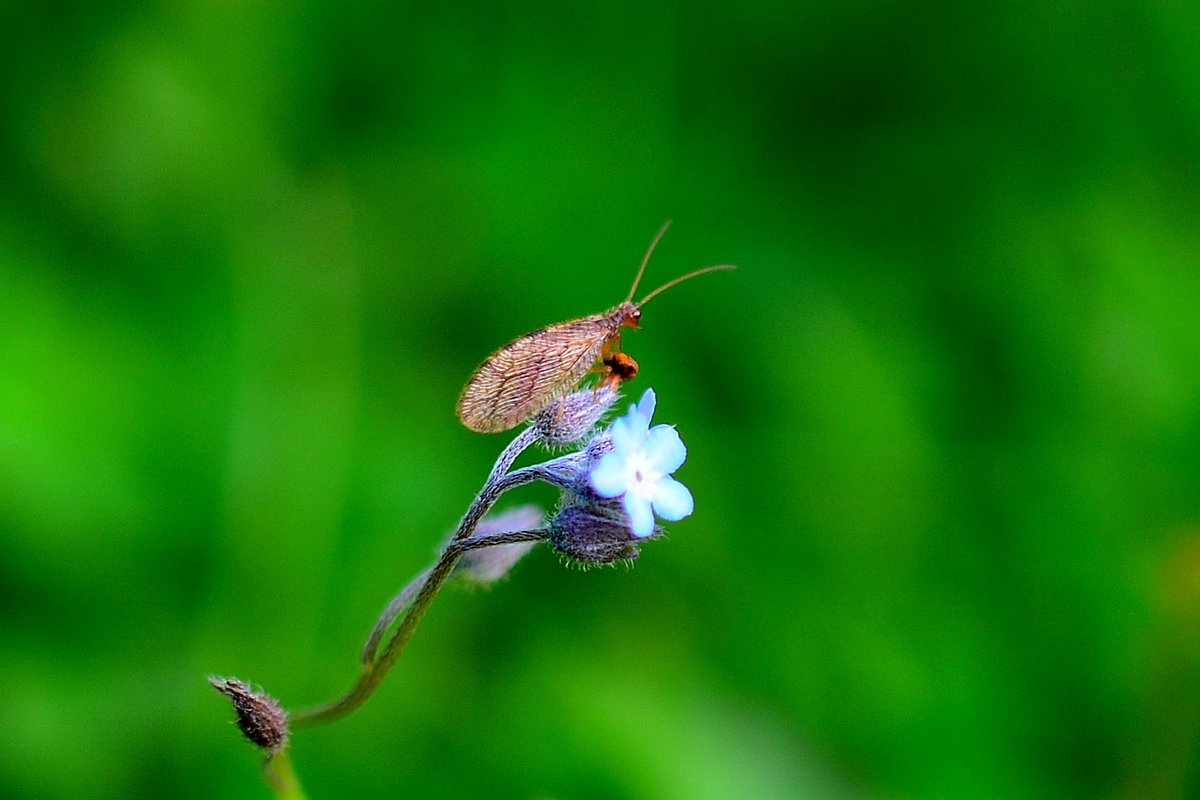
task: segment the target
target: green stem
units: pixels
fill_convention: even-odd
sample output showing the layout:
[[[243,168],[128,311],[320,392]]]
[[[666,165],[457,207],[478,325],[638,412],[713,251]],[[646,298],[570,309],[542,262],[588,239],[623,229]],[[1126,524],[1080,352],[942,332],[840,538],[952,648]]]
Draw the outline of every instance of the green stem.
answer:
[[[306,800],[306,796],[295,773],[288,751],[284,749],[268,755],[264,763],[264,773],[267,781],[278,800]]]

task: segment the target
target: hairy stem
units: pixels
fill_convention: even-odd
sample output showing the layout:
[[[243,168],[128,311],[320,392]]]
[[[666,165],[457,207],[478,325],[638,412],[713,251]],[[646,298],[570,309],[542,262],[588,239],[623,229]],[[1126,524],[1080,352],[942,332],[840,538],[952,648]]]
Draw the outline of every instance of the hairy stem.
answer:
[[[381,641],[396,619],[411,603],[428,578],[431,572],[431,568],[423,571],[411,580],[389,603],[376,622],[363,647],[359,663],[365,667],[369,667],[374,662]]]
[[[492,469],[486,482],[462,518],[454,534],[434,565],[403,588],[384,610],[364,645],[358,678],[349,690],[339,698],[326,704],[294,713],[289,717],[294,728],[306,727],[339,719],[358,709],[373,693],[399,657],[428,608],[464,552],[473,548],[467,544],[476,527],[503,493],[516,486],[542,478],[538,470],[526,469],[508,472],[516,458],[540,437],[535,425],[522,431],[502,452]],[[516,534],[531,534],[526,538],[498,540],[508,534],[480,538],[488,541],[484,546],[546,537],[544,532],[527,531]],[[379,644],[394,620],[407,607],[406,612],[379,653]]]

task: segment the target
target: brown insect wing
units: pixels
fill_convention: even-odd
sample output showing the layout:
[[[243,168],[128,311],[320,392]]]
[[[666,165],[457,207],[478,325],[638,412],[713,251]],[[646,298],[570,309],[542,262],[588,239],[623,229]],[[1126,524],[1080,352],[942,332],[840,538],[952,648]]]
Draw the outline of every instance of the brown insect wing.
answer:
[[[577,385],[592,367],[610,334],[609,315],[595,315],[547,327],[522,336],[494,353],[476,371],[468,381],[459,400],[458,416],[467,428],[480,432],[500,432],[511,428],[530,418],[556,397]]]

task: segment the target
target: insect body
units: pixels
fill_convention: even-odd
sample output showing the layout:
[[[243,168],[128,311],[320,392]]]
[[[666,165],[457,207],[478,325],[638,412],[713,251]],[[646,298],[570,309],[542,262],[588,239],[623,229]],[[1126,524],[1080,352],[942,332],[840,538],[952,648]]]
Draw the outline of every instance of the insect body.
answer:
[[[500,432],[511,428],[530,418],[553,400],[576,386],[600,359],[606,372],[601,382],[615,385],[636,375],[639,366],[633,358],[619,351],[620,335],[623,328],[637,328],[642,306],[657,294],[685,280],[713,270],[732,269],[729,265],[712,266],[692,272],[665,284],[635,303],[632,298],[650,256],[670,222],[660,229],[650,245],[627,299],[607,312],[553,325],[525,334],[496,351],[477,368],[468,381],[458,401],[458,416],[467,428],[481,432]]]
[[[601,363],[609,371],[601,380],[601,385],[607,385],[615,389],[621,382],[633,379],[639,371],[639,365],[630,355],[618,351],[602,356]]]

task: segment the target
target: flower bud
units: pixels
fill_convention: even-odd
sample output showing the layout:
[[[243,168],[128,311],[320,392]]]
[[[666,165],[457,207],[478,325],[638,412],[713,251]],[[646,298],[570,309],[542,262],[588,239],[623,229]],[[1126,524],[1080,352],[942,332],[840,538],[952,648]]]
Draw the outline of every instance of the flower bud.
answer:
[[[557,551],[571,559],[584,563],[609,564],[617,560],[632,560],[640,554],[636,541],[618,507],[609,507],[587,503],[567,505],[561,509],[549,525],[549,538],[552,545]]]
[[[237,714],[237,725],[247,739],[259,747],[272,753],[287,747],[289,732],[286,713],[275,699],[263,693],[255,692],[245,683],[235,678],[222,679],[214,676],[209,678],[210,684],[230,700]]]
[[[589,441],[583,451],[588,461],[589,471],[601,457],[613,451],[614,446],[611,433],[606,430],[599,433]]]
[[[613,387],[603,384],[594,388],[585,388],[571,393],[552,402],[535,416],[534,425],[543,443],[553,446],[570,445],[587,437],[618,397],[618,393]]]

